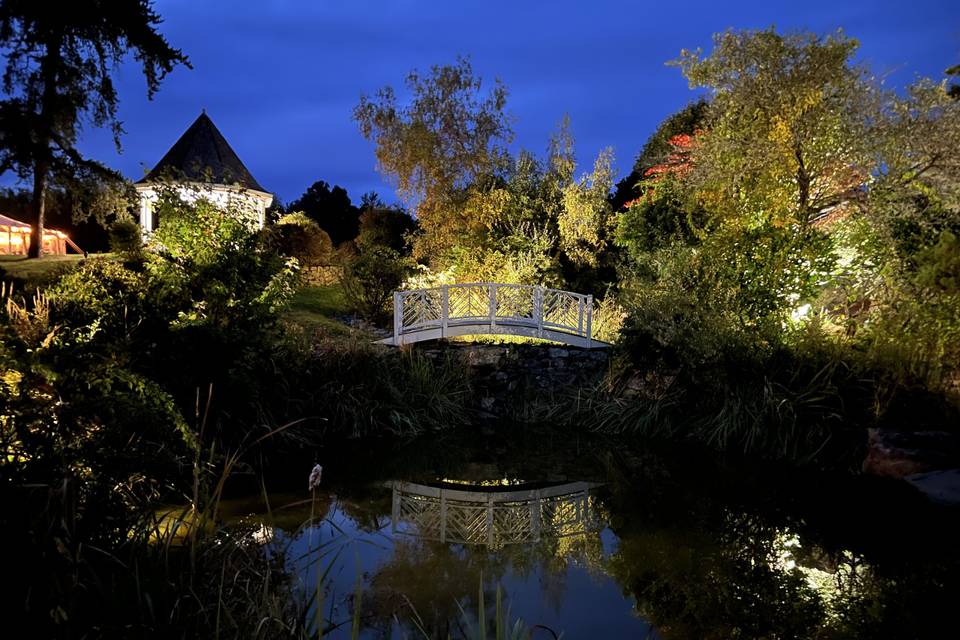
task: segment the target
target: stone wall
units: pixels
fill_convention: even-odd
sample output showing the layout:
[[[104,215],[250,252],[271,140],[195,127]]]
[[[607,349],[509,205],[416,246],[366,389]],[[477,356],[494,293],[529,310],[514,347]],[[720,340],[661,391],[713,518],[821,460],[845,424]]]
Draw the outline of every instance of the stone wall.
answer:
[[[418,344],[411,347],[435,361],[451,358],[465,366],[474,394],[473,405],[489,417],[528,417],[535,412],[557,406],[556,399],[575,397],[579,391],[592,388],[601,381],[609,366],[610,351],[605,349],[588,350],[572,347],[535,344],[477,344],[436,342]]]

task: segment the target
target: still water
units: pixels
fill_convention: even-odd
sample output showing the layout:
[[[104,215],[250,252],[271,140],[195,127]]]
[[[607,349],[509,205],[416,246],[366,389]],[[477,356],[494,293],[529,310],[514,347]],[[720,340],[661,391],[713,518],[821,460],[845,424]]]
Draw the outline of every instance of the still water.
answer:
[[[315,621],[318,602],[326,638],[349,638],[356,623],[362,638],[476,638],[481,617],[488,637],[495,637],[498,602],[504,637],[517,628],[523,638],[917,638],[957,637],[954,613],[960,592],[960,523],[956,510],[934,507],[899,483],[723,459],[710,454],[642,448],[606,441],[583,441],[526,430],[427,439],[387,451],[317,451],[310,461],[286,463],[284,471],[303,469],[300,489],[291,489],[289,474],[277,470],[267,497],[228,500],[225,513],[284,564],[293,595]],[[305,484],[314,459],[325,466],[321,489],[310,495]]]

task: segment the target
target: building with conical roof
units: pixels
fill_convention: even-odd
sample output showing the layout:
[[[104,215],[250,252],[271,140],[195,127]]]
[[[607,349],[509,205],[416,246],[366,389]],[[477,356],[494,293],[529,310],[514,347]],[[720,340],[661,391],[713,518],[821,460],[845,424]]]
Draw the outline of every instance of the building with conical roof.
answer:
[[[184,133],[147,175],[134,185],[140,196],[140,224],[146,237],[160,224],[153,207],[162,192],[171,189],[183,199],[189,202],[204,198],[226,208],[240,216],[253,228],[263,228],[265,221],[265,213],[274,197],[258,183],[208,116],[204,111]]]

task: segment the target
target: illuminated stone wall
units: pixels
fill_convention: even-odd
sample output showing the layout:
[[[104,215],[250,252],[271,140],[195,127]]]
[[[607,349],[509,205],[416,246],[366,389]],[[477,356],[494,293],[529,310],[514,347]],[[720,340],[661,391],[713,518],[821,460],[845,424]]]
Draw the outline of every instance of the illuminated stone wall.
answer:
[[[589,389],[599,382],[605,374],[609,365],[609,350],[592,350],[535,344],[471,344],[454,342],[422,344],[417,346],[417,350],[435,361],[450,357],[458,360],[466,369],[474,392],[473,399],[478,409],[493,417],[515,417],[528,414],[541,406],[547,407],[557,395],[566,397],[580,389]]]

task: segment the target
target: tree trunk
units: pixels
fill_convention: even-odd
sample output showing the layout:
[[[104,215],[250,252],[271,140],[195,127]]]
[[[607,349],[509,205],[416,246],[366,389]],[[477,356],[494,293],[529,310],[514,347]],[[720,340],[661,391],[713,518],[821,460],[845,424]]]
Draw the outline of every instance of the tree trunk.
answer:
[[[43,90],[41,98],[34,162],[34,181],[31,208],[33,219],[31,223],[31,237],[28,252],[28,258],[40,258],[43,253],[43,238],[45,219],[45,204],[52,158],[51,143],[54,118],[57,108],[57,83],[59,69],[62,63],[61,41],[52,36],[45,44],[46,50],[41,62],[41,76],[43,80]]]
[[[810,222],[809,200],[811,181],[805,166],[803,153],[800,145],[796,145],[795,150],[795,157],[797,161],[797,171],[796,176],[798,191],[797,207],[801,224],[806,224]]]
[[[28,253],[28,258],[40,258],[43,254],[43,239],[45,220],[45,204],[48,179],[48,166],[46,162],[38,161],[34,163],[34,183],[31,204],[31,211],[33,215]]]

